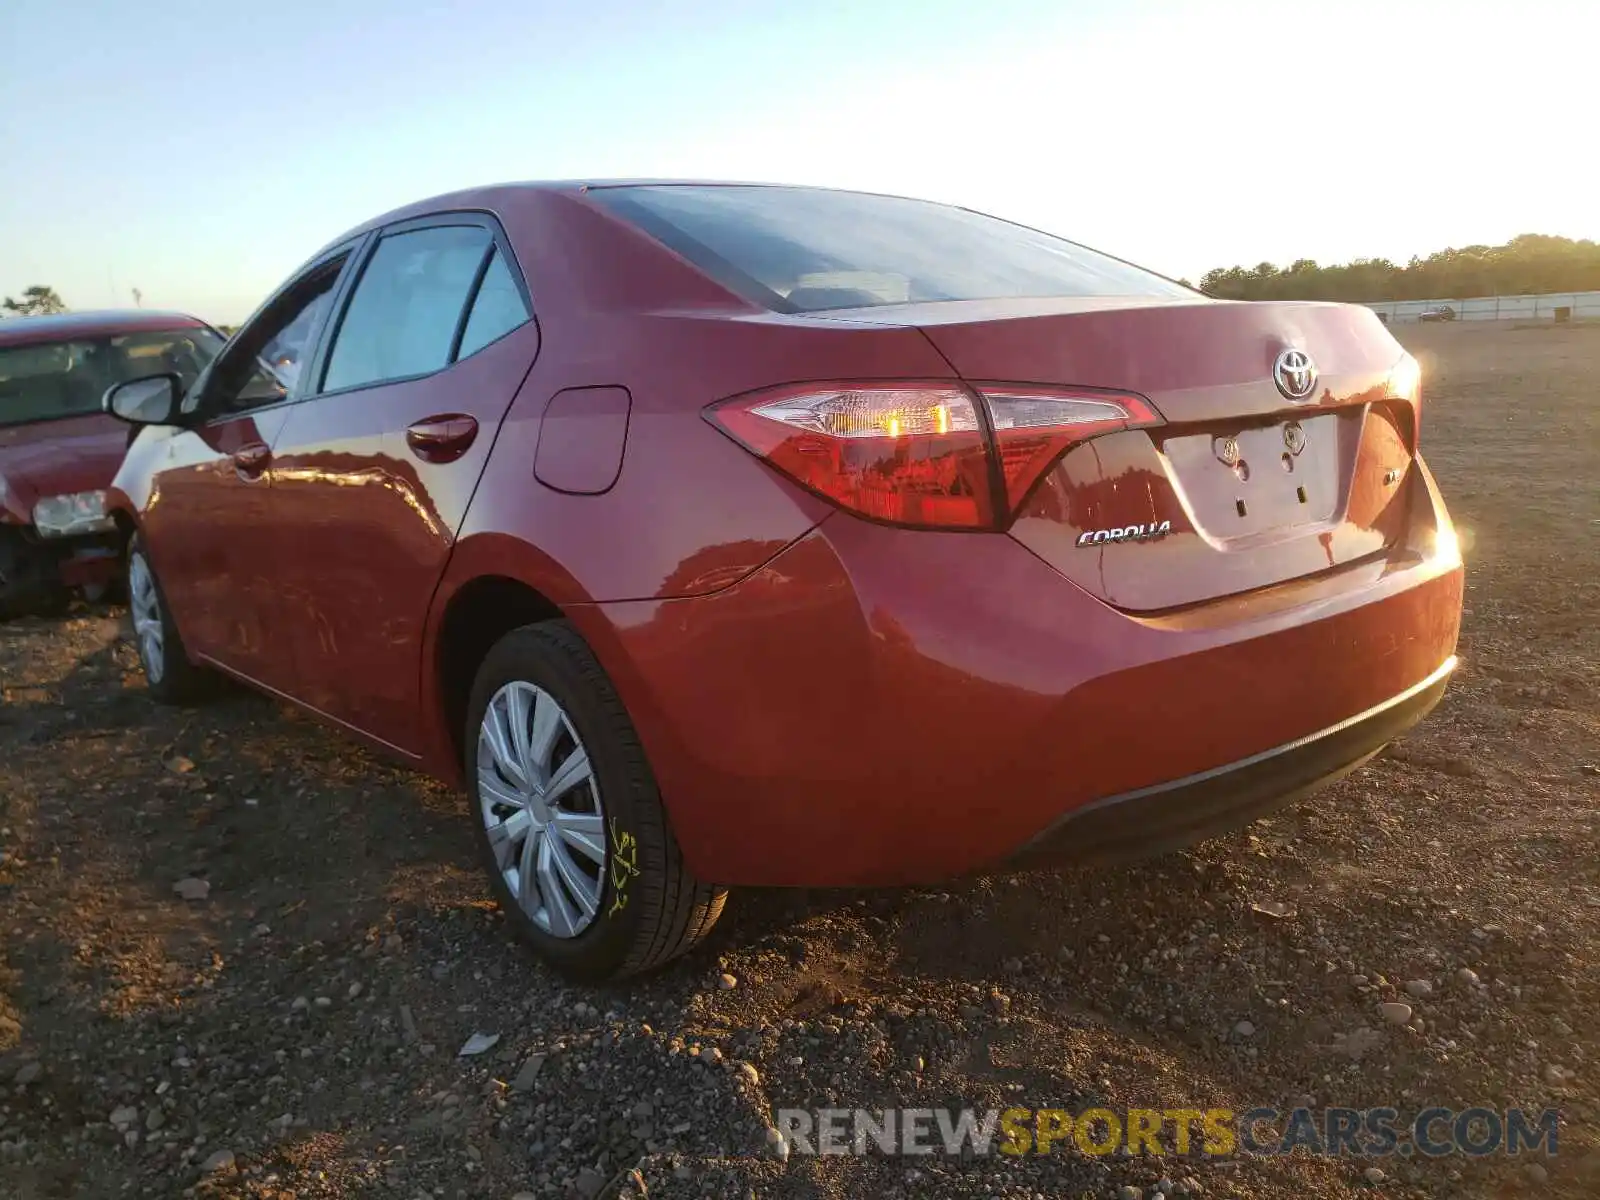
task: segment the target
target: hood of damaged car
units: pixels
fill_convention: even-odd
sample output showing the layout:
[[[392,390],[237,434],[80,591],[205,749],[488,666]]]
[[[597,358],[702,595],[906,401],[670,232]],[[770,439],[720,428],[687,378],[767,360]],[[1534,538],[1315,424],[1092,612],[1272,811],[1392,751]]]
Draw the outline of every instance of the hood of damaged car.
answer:
[[[128,426],[105,414],[94,413],[0,428],[0,520],[31,525],[33,505],[42,497],[107,488],[111,482],[123,458],[129,439]]]

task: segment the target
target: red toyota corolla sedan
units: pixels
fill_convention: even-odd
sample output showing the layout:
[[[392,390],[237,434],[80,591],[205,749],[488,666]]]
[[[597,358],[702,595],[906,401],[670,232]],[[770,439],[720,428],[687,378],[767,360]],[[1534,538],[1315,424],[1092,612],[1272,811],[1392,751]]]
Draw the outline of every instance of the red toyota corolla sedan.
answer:
[[[1066,859],[1102,862],[1170,848],[1237,825],[1350,771],[1430,710],[1454,666],[1463,572],[1451,524],[1421,456],[1419,370],[1368,309],[1329,303],[1224,303],[1068,241],[964,209],[875,195],[770,185],[518,184],[443,196],[373,220],[320,252],[255,314],[190,389],[163,375],[113,388],[107,407],[142,425],[108,501],[132,535],[128,570],[140,654],[157,697],[188,700],[212,668],[292,701],[428,772],[465,783],[493,890],[538,952],[573,976],[611,978],[662,964],[708,932],[729,885],[887,885]]]

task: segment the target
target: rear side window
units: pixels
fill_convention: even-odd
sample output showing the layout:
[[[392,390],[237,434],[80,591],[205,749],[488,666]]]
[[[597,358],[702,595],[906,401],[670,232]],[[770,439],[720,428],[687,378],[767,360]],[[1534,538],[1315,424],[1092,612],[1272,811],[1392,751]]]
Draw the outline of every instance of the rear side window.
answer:
[[[366,264],[339,325],[322,382],[323,392],[419,376],[440,370],[450,362],[455,333],[492,241],[488,229],[474,225],[431,227],[384,236]]]
[[[725,284],[778,311],[801,312],[919,302],[1067,296],[1194,296],[1193,292],[1155,274],[1061,238],[970,211],[924,201],[846,192],[769,186],[652,185],[594,189],[590,194],[598,203],[634,223]]]
[[[464,358],[506,334],[529,319],[530,313],[515,279],[497,247],[493,253],[473,302],[458,352],[457,358]]]

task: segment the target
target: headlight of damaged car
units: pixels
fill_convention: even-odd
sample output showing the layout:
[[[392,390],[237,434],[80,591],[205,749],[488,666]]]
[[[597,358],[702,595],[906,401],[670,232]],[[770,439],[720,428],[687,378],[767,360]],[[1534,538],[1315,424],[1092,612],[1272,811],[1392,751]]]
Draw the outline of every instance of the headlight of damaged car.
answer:
[[[104,512],[106,493],[102,490],[45,497],[36,503],[33,510],[34,523],[40,537],[65,537],[112,530],[115,526],[114,520]]]

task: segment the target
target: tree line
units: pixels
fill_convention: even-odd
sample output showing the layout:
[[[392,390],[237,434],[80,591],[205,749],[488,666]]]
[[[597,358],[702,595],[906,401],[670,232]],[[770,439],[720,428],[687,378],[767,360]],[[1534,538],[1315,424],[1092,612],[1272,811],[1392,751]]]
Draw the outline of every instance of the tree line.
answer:
[[[11,315],[22,316],[59,314],[70,310],[55,288],[44,285],[35,285],[24,289],[20,298],[7,296],[0,300],[0,317]],[[217,330],[230,336],[237,326],[229,325],[217,325]]]
[[[1423,258],[1414,256],[1404,267],[1385,259],[1357,259],[1348,263],[1325,266],[1303,258],[1284,268],[1263,261],[1255,267],[1217,268],[1203,275],[1199,289],[1218,298],[1249,300],[1295,299],[1364,302],[1572,292],[1600,290],[1600,242],[1526,233],[1498,246],[1478,245],[1443,250]]]
[[[35,285],[27,288],[23,291],[20,299],[7,296],[0,303],[0,315],[35,315],[61,313],[67,311],[67,307],[61,297],[51,286]]]

